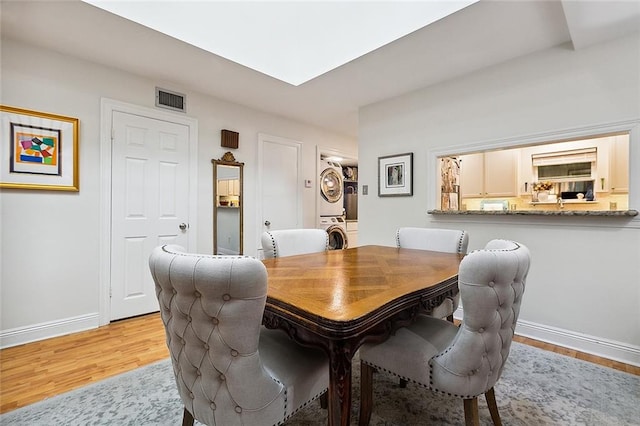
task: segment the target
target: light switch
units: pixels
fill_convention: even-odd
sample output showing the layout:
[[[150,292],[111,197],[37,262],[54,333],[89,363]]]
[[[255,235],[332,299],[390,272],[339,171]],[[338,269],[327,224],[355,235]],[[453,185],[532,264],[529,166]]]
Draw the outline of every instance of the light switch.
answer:
[[[362,194],[364,195],[368,195],[368,185],[362,185]]]
[[[312,181],[310,179],[306,179],[305,182],[305,187],[307,188],[311,188],[312,186]]]

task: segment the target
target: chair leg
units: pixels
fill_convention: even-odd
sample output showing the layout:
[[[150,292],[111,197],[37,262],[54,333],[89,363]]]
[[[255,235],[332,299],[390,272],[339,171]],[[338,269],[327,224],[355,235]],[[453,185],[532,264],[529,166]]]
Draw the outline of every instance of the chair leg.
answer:
[[[464,403],[465,423],[466,426],[479,426],[479,421],[478,404],[477,397],[469,399],[464,399]]]
[[[188,411],[186,407],[184,409],[183,415],[183,419],[182,426],[193,426],[194,424],[194,418],[192,414]]]
[[[328,392],[326,392],[320,396],[320,405],[322,409],[327,409],[328,407]]]
[[[360,401],[359,426],[366,426],[369,424],[372,410],[373,374],[374,368],[361,362],[361,372],[360,370],[361,377],[360,390],[361,394]]]
[[[399,387],[402,388],[406,388],[407,386],[407,382],[408,384],[407,380],[403,379],[399,379]]]
[[[495,397],[494,388],[490,388],[485,394],[486,401],[490,412],[493,423],[496,426],[500,426],[502,425],[497,405]]]

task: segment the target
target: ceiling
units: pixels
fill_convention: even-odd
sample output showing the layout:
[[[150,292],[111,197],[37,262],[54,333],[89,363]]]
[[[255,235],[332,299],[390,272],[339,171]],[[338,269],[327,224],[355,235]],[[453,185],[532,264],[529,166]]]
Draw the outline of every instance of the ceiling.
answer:
[[[154,1],[153,13],[149,13],[149,2],[136,1],[82,0],[88,3],[273,77],[297,86],[457,11],[479,0],[393,2],[389,1],[247,1]],[[211,17],[216,17],[214,26]]]
[[[357,137],[358,108],[468,74],[531,53],[566,43],[572,48],[579,49],[640,30],[640,1],[598,1],[554,0],[548,1],[482,0],[463,9],[296,86],[292,85],[78,0],[36,2],[3,0],[0,4],[2,37],[14,39],[130,72],[163,82],[163,88],[180,92],[197,91],[214,97],[317,126],[348,136]],[[209,18],[212,26],[225,17],[217,15]],[[263,9],[259,9],[262,19],[269,20]],[[388,2],[403,8],[406,2]],[[338,41],[327,41],[335,46]]]

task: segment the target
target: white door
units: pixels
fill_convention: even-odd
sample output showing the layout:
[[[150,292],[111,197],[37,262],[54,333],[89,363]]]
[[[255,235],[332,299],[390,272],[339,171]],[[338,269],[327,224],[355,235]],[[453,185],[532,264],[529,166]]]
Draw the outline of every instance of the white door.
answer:
[[[260,222],[258,226],[258,240],[265,230],[273,230],[299,228],[303,227],[302,202],[302,192],[304,185],[301,170],[301,158],[302,144],[294,140],[261,134],[259,134],[259,186],[258,190],[260,215],[258,215]]]
[[[154,284],[148,266],[148,258],[153,248],[161,244],[174,243],[188,248],[189,186],[189,126],[132,114],[114,111],[112,125],[112,138],[111,263],[111,320],[129,317],[159,310]]]

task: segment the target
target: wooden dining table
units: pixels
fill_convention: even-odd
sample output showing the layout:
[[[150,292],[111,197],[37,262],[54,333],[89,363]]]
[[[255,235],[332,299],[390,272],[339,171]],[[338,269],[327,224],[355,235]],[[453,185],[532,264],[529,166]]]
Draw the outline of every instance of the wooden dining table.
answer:
[[[364,246],[349,249],[269,259],[263,260],[268,272],[268,291],[263,323],[268,328],[279,328],[285,330],[291,338],[302,345],[320,347],[327,353],[330,361],[330,377],[328,407],[328,422],[330,426],[349,424],[351,404],[351,374],[352,358],[362,343],[383,341],[400,327],[410,324],[420,312],[428,312],[458,292],[458,266],[464,255],[382,246]]]

